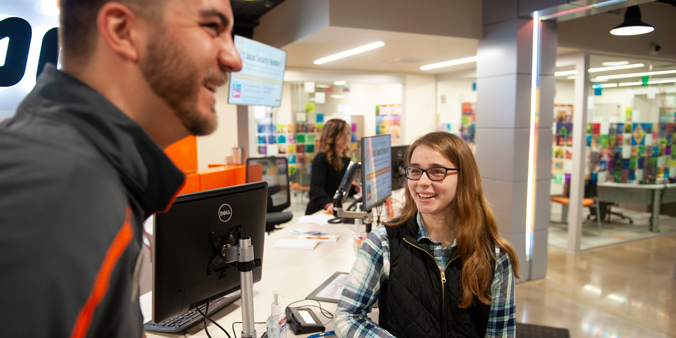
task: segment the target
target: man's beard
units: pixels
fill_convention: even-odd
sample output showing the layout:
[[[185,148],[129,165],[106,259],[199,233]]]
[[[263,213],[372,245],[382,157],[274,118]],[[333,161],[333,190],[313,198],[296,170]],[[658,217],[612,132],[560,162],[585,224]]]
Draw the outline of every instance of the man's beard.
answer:
[[[158,33],[155,38],[147,44],[148,57],[141,61],[140,65],[144,78],[154,92],[164,100],[173,110],[184,126],[191,134],[199,136],[211,134],[217,128],[217,116],[213,107],[211,107],[212,114],[201,114],[198,108],[199,92],[206,79],[213,78],[224,83],[227,78],[226,74],[210,69],[205,78],[200,78],[198,69],[190,60],[189,53],[180,47],[180,43],[171,40]]]

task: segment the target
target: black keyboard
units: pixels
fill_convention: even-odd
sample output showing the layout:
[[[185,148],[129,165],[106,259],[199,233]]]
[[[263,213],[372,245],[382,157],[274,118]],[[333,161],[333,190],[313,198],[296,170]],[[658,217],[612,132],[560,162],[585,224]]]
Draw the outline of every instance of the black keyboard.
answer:
[[[203,316],[194,308],[186,312],[166,320],[160,323],[155,323],[151,321],[144,323],[144,330],[168,333],[180,333],[185,334],[187,329],[204,320]],[[240,298],[240,291],[220,297],[210,301],[207,316],[209,316],[230,304]],[[199,306],[201,312],[205,314],[206,304]]]

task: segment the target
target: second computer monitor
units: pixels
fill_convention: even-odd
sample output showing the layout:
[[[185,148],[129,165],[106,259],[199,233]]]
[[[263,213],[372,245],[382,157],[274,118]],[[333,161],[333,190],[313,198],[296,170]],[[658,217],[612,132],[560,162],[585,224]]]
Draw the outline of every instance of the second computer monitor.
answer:
[[[406,183],[406,178],[404,169],[406,160],[406,154],[408,149],[408,145],[401,146],[391,146],[391,156],[392,178],[392,189],[395,190],[400,189],[404,187]]]
[[[367,211],[376,206],[382,203],[391,195],[392,189],[391,146],[391,140],[390,135],[377,135],[379,136],[366,137],[362,138],[360,146],[361,154],[361,171],[363,208]]]

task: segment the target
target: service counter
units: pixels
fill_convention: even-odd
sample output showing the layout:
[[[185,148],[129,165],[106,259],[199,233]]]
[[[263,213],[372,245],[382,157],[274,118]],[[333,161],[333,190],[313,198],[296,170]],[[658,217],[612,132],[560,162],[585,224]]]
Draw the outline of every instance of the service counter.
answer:
[[[283,309],[290,303],[303,299],[328,279],[336,272],[350,272],[356,255],[353,248],[353,224],[335,224],[321,225],[309,223],[299,223],[297,217],[283,229],[274,231],[266,237],[264,251],[262,280],[253,285],[255,322],[264,323],[270,314],[273,300],[273,290],[279,290],[284,296],[279,299]],[[336,243],[321,242],[313,250],[273,248],[273,246],[279,239],[296,239],[299,235],[290,231],[297,228],[320,231],[341,236]],[[242,321],[240,300],[239,300],[211,316],[232,335],[232,323]],[[151,318],[152,308],[152,291],[141,295],[141,307],[146,321]],[[207,337],[202,324],[198,324],[189,329],[185,337]],[[317,308],[312,309],[325,326],[327,331],[334,329],[334,320],[323,317]],[[225,337],[224,333],[215,325],[209,324],[209,331],[212,337]],[[183,337],[179,334],[165,334],[154,332],[146,332],[147,337]],[[335,315],[337,303],[322,302],[322,306]],[[256,324],[256,330],[259,338],[265,331],[265,324]],[[294,307],[306,305],[317,305],[317,301],[305,301],[291,305]],[[241,335],[241,324],[235,324],[237,338]],[[291,331],[287,329],[288,337],[296,337]],[[377,309],[371,314],[377,317]],[[304,338],[310,334],[300,335]]]

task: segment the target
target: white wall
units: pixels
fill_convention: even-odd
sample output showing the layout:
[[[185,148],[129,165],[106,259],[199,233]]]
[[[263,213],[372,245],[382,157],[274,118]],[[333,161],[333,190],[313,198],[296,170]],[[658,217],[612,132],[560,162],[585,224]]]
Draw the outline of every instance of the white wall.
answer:
[[[600,106],[607,105],[620,105],[618,122],[625,122],[625,118],[624,114],[627,107],[633,107],[632,122],[646,122],[655,123],[659,122],[659,108],[660,102],[658,93],[659,91],[658,87],[654,86],[643,87],[639,86],[634,87],[614,88],[603,88],[602,95],[592,97],[593,103],[590,107],[595,106],[597,110],[591,113],[597,117],[592,120],[597,120],[603,115],[608,115],[600,110]],[[661,86],[672,97],[676,92],[676,86],[670,83],[669,85]]]
[[[555,88],[554,104],[558,104],[573,105],[574,103],[574,81],[556,81]]]
[[[350,103],[353,109],[353,115],[364,115],[364,136],[371,136],[375,135],[376,122],[375,115],[376,105],[385,104],[402,104],[403,85],[396,83],[394,84],[353,84],[351,88]],[[403,125],[401,129],[406,129]]]
[[[436,94],[437,81],[435,75],[406,75],[405,93],[404,95],[402,125],[404,126],[402,134],[403,144],[409,144],[419,137],[437,129],[436,122]]]
[[[468,102],[477,103],[477,92],[472,90],[473,84],[476,80],[472,79],[460,79],[458,80],[446,80],[438,82],[437,109],[438,107],[439,122],[446,123],[451,123],[451,132],[455,133],[459,133],[462,120],[462,102]],[[441,102],[441,95],[445,96],[445,103]]]
[[[208,168],[208,164],[213,163],[224,163],[226,155],[232,155],[232,147],[237,145],[237,106],[228,104],[227,99],[228,94],[227,89],[224,87],[217,92],[216,112],[218,117],[218,128],[212,135],[197,137],[197,152],[198,170]]]

